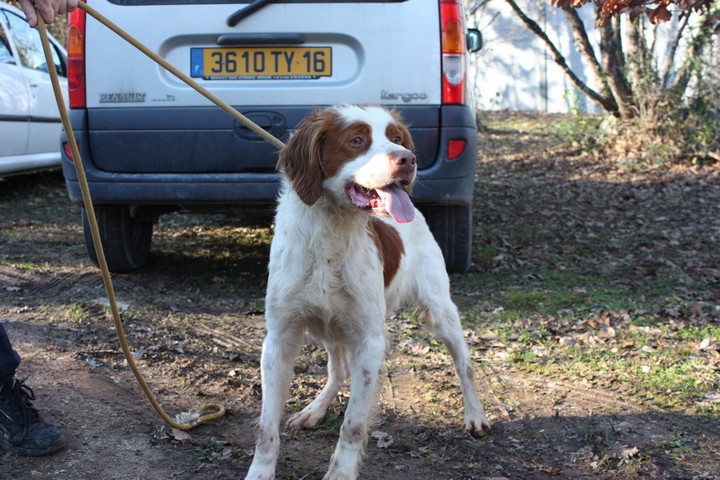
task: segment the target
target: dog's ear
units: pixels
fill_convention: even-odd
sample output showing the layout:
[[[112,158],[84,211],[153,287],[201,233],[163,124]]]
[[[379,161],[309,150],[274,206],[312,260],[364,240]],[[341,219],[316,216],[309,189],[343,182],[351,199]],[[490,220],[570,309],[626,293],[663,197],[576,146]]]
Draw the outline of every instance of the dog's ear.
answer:
[[[322,150],[325,138],[322,118],[322,114],[315,110],[301,121],[296,132],[289,140],[284,148],[280,152],[278,168],[288,179],[292,187],[302,201],[308,205],[313,205],[322,195],[322,183],[325,178],[322,162]]]

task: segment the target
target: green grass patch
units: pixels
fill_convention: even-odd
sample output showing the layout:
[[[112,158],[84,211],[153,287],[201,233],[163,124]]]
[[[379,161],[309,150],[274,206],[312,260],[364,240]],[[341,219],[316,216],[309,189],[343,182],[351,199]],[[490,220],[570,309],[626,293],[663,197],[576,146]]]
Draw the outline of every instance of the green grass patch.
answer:
[[[6,265],[15,268],[23,270],[31,271],[39,273],[48,273],[54,270],[54,267],[53,267],[47,263],[40,264],[22,260],[4,259],[0,258],[0,264]]]
[[[50,322],[66,322],[78,325],[86,324],[92,316],[97,314],[101,309],[101,307],[92,307],[77,303],[72,304],[47,304],[39,307],[38,312]]]

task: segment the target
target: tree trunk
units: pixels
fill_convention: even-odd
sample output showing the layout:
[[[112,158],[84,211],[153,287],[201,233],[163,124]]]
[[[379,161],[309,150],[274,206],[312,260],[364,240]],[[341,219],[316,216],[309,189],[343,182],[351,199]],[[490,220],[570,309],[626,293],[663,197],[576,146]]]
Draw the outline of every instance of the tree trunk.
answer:
[[[605,23],[599,27],[601,38],[600,47],[602,64],[607,77],[609,87],[617,104],[618,110],[613,114],[623,119],[632,119],[636,114],[636,106],[634,102],[632,90],[626,80],[625,73],[623,52],[619,38],[620,23],[614,18],[610,21]],[[600,9],[602,5],[598,3],[595,8]]]
[[[617,112],[618,108],[617,103],[613,97],[606,75],[597,59],[596,55],[588,36],[585,26],[576,9],[564,6],[563,10],[570,25],[576,45],[587,64],[592,71],[596,82],[600,87],[602,96],[607,100],[608,105],[613,105],[609,111],[612,113]]]
[[[676,34],[667,57],[666,55],[664,66],[661,75],[661,88],[665,89],[669,89],[669,81],[682,35],[686,28],[690,19],[690,15],[686,15]]]

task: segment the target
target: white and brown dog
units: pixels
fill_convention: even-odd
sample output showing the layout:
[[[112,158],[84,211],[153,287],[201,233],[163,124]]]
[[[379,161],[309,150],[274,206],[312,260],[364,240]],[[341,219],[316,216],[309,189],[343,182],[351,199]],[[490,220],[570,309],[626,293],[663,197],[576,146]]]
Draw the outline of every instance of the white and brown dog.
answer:
[[[366,439],[368,419],[376,399],[376,387],[385,352],[385,320],[402,304],[418,308],[426,325],[444,342],[453,359],[464,398],[464,428],[475,437],[491,430],[474,385],[473,368],[464,340],[457,308],[452,302],[442,254],[421,214],[414,208],[408,193],[417,173],[412,137],[397,115],[382,108],[343,105],[316,112],[305,118],[280,154],[279,167],[285,177],[277,209],[274,240],[271,247],[266,305],[266,333],[262,353],[262,408],[254,458],[246,479],[273,479],[279,451],[279,429],[293,372],[293,365],[308,333],[323,344],[328,354],[328,381],[318,397],[287,421],[290,427],[313,427],[320,421],[346,379],[350,378],[350,396],[338,442],[325,479],[356,479]]]

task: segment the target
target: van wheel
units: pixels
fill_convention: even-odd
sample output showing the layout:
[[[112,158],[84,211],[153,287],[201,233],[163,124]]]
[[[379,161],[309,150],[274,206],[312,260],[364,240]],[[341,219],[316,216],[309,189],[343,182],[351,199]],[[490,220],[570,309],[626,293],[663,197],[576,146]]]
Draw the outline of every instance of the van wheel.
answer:
[[[108,267],[111,272],[126,272],[136,270],[144,265],[150,253],[153,225],[153,221],[141,221],[132,216],[130,206],[95,206],[95,211],[101,240]],[[82,222],[85,245],[90,258],[95,264],[99,264],[94,245],[89,220],[83,207],[82,214]]]
[[[472,240],[472,207],[467,205],[427,205],[420,208],[443,254],[448,272],[461,273],[467,272],[471,264]]]

